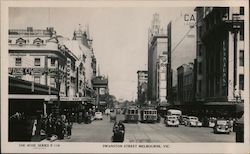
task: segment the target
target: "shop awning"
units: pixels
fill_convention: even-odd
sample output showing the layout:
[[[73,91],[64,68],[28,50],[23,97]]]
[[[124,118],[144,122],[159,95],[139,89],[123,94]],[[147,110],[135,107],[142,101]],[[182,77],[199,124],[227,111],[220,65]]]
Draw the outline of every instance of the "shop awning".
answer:
[[[9,94],[8,97],[10,99],[42,99],[46,101],[57,100],[58,96],[57,98],[57,95],[35,95],[21,94]]]
[[[227,105],[231,106],[236,105],[236,103],[228,102],[206,102],[208,103],[204,103],[204,105]]]

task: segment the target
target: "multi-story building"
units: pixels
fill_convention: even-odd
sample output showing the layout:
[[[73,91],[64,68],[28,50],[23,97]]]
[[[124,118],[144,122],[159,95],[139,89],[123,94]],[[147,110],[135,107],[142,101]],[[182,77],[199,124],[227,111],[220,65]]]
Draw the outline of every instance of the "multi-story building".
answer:
[[[166,73],[167,53],[167,37],[166,32],[163,31],[163,28],[161,28],[160,23],[159,14],[155,13],[153,16],[152,24],[149,30],[148,51],[148,100],[152,102],[153,103],[160,103],[164,101],[165,103],[166,99],[167,90],[166,87]]]
[[[96,101],[95,103],[97,110],[104,112],[105,110],[105,108],[109,108],[107,107],[111,105],[109,104],[111,100],[110,101],[109,93],[108,78],[104,76],[102,76],[98,74],[98,76],[94,77],[92,80],[93,87],[96,95]]]
[[[96,59],[93,51],[92,44],[92,39],[90,39],[90,37],[88,33],[88,29],[83,30],[81,26],[79,28],[74,31],[73,38],[72,40],[63,40],[63,44],[67,47],[76,55],[79,60],[77,63],[79,69],[78,71],[77,82],[78,88],[79,86],[77,93],[79,96],[89,97],[93,97],[94,93],[93,85],[92,84],[92,80],[96,75]]]
[[[194,77],[193,64],[191,63],[189,64],[184,64],[181,66],[177,68],[177,101],[179,101],[179,103],[177,104],[186,105],[194,103]]]
[[[145,105],[147,102],[147,92],[148,76],[148,71],[143,70],[139,70],[138,72],[137,70],[137,77],[138,81],[137,86],[137,98],[139,105]]]
[[[197,17],[197,51],[196,55],[197,61],[197,87],[196,96],[197,100],[208,102],[213,102],[217,101],[222,102],[235,102],[244,101],[245,94],[244,93],[244,46],[244,7],[196,7]]]
[[[64,46],[60,45],[56,36],[53,28],[41,29],[33,29],[31,26],[26,29],[13,29],[9,30],[9,76],[18,79],[22,82],[32,83],[32,91],[25,93],[25,90],[15,91],[14,87],[15,95],[11,94],[13,91],[9,94],[10,106],[13,106],[12,110],[18,110],[23,104],[19,102],[25,103],[29,102],[33,102],[33,106],[41,106],[44,113],[51,112],[46,106],[52,104],[49,102],[54,102],[58,101],[59,96],[66,96],[69,90],[66,83],[67,79],[66,69],[68,65],[71,67],[70,70],[74,70],[74,66],[77,59],[73,53]],[[48,92],[46,96],[41,92],[39,92],[39,87],[37,92],[33,85],[40,85],[46,89],[48,86]],[[51,95],[51,89],[58,91],[52,95]],[[24,99],[28,99],[33,101],[24,101]],[[40,102],[35,105],[36,100]],[[71,77],[71,73],[70,75],[67,77]],[[24,98],[24,94],[26,94]],[[69,60],[70,62],[66,61]]]
[[[174,105],[180,105],[179,101],[175,101],[176,99],[176,93],[174,93],[175,89],[174,87],[177,87],[177,68],[183,64],[188,64],[186,63],[192,62],[195,57],[196,51],[196,44],[195,46],[196,38],[196,34],[195,19],[191,17],[193,17],[195,13],[193,9],[189,8],[191,9],[185,9],[183,13],[182,15],[182,13],[174,20],[170,21],[167,27],[168,45],[168,50],[167,57],[168,55],[167,70],[167,96],[168,102]]]

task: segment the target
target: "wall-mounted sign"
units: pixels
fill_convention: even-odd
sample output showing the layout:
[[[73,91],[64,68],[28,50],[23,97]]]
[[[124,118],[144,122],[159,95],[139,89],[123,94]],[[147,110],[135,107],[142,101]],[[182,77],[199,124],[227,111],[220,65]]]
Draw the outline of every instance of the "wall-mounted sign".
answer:
[[[42,75],[46,73],[49,75],[56,75],[58,73],[58,69],[54,68],[8,68],[8,70],[9,74],[14,75]]]
[[[60,97],[60,101],[89,101],[90,98],[88,97]]]
[[[66,67],[67,74],[66,83],[67,87],[70,87],[71,81],[71,73],[70,75],[71,69],[71,59],[67,58],[67,69]]]
[[[226,41],[224,41],[222,42],[223,50],[223,55],[222,59],[223,57],[222,62],[222,84],[224,88],[227,84],[227,52]]]

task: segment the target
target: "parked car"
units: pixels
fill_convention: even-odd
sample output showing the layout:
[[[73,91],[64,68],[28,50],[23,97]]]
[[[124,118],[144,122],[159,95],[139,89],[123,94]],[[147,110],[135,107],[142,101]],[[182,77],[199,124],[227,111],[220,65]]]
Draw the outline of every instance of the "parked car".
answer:
[[[102,112],[95,112],[95,120],[103,120]]]
[[[186,115],[181,115],[180,118],[180,124],[182,125],[186,125],[188,120],[188,116]]]
[[[220,133],[225,133],[229,134],[230,132],[229,122],[228,121],[223,119],[224,120],[217,120],[215,121],[215,125],[213,129],[215,134]]]
[[[165,121],[166,126],[173,126],[178,127],[179,125],[180,124],[177,116],[172,116],[168,115],[170,116],[166,116]]]
[[[195,127],[201,127],[202,125],[203,124],[199,121],[198,117],[193,116],[189,116],[186,123],[186,126]]]
[[[209,121],[209,127],[212,128],[215,126],[216,119],[214,118],[210,118]]]

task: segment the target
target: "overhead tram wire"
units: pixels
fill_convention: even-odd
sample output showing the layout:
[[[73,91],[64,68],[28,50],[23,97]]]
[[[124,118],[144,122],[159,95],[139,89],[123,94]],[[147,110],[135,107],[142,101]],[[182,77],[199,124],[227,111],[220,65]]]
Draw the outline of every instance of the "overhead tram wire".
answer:
[[[175,50],[182,42],[190,32],[193,28],[190,28],[182,38],[173,49],[171,52],[173,54]]]
[[[180,45],[181,42],[182,44],[182,42],[189,33],[193,28],[191,26],[190,28],[187,32],[183,37],[177,44],[174,48],[172,51],[171,49],[171,53],[174,53],[175,49]],[[196,26],[197,22],[199,22],[204,19],[202,18],[200,19],[198,20],[200,21],[196,21],[193,26],[194,28]],[[197,19],[196,18],[196,20],[197,20]]]

